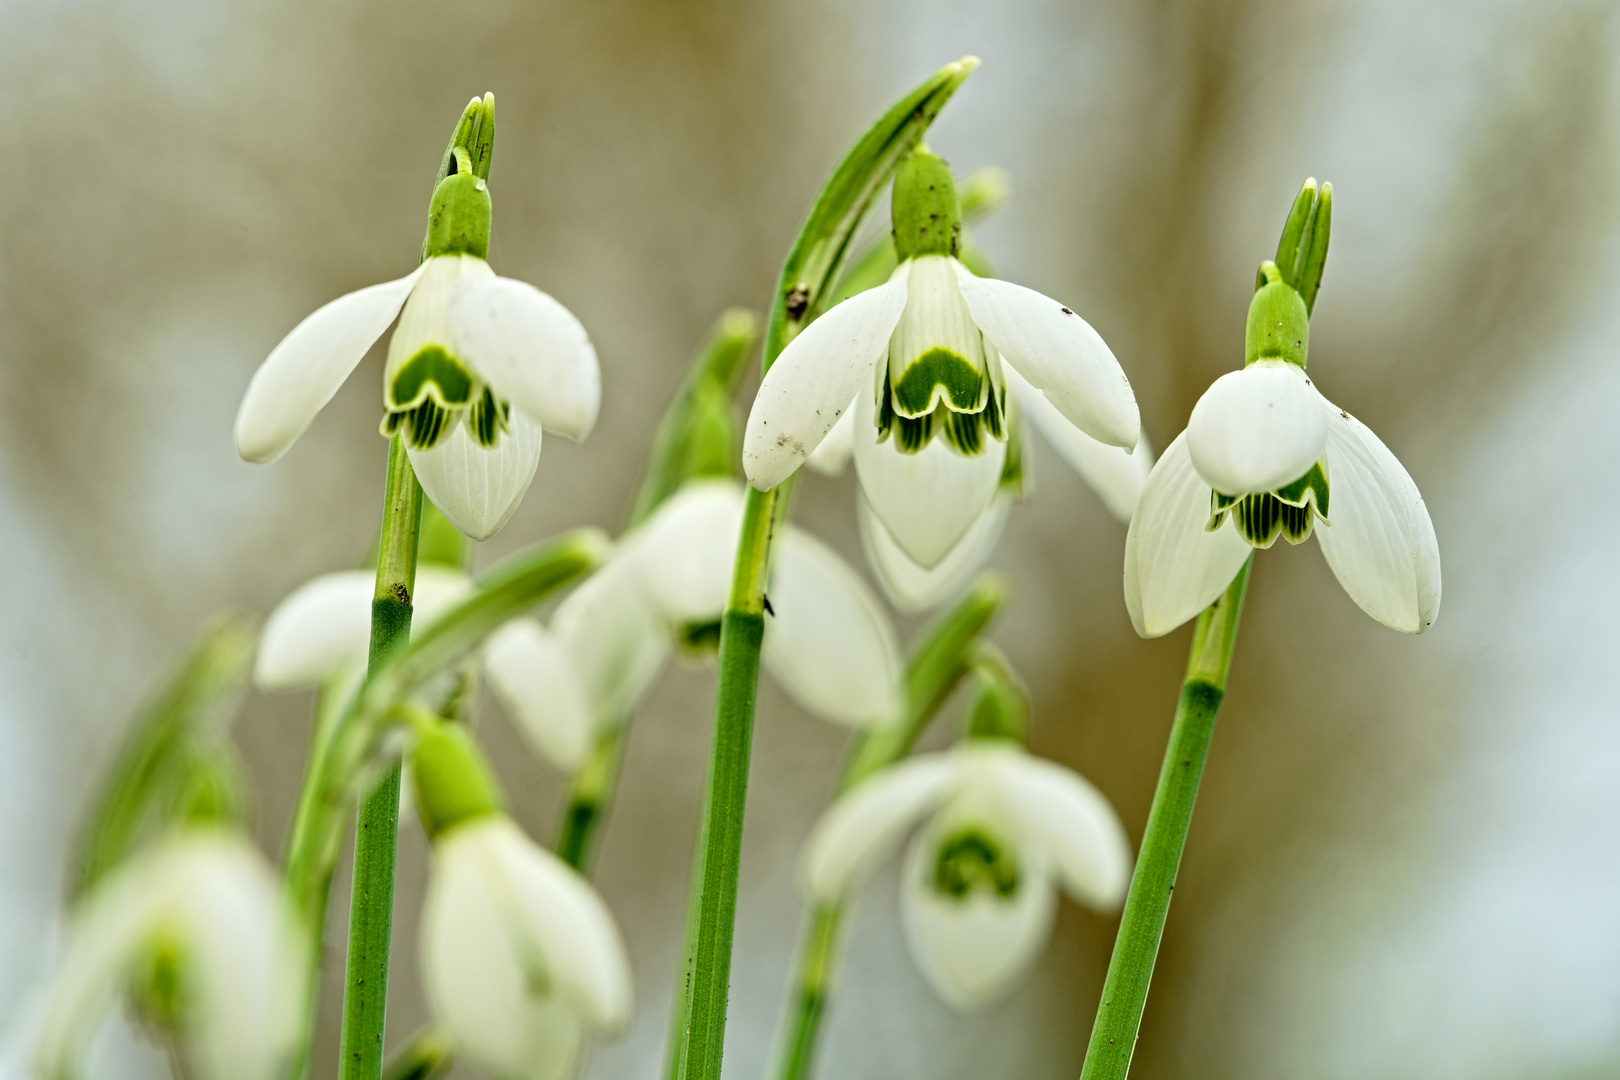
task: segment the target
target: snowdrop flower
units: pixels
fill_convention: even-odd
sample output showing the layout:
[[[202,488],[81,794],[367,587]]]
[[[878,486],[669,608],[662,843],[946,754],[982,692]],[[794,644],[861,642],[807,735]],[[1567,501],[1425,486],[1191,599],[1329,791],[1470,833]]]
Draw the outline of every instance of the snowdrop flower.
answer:
[[[1269,548],[1279,536],[1299,545],[1314,533],[1333,573],[1352,599],[1378,622],[1412,634],[1427,631],[1438,613],[1441,591],[1439,553],[1433,525],[1417,487],[1400,462],[1367,427],[1324,397],[1305,373],[1309,317],[1301,295],[1268,260],[1249,313],[1245,367],[1218,378],[1196,404],[1188,424],[1154,468],[1128,533],[1125,564],[1125,598],[1136,632],[1146,637],[1164,635],[1199,613],[1223,592],[1253,550]]]
[[[1002,362],[1030,385],[1032,395],[1051,405],[1059,420],[1101,443],[1129,451],[1137,445],[1140,420],[1131,387],[1105,343],[1083,319],[1058,302],[1011,283],[975,276],[957,261],[960,219],[954,180],[942,159],[919,149],[897,171],[894,192],[894,240],[901,263],[887,283],[851,298],[815,320],[782,352],[765,376],[750,415],[744,441],[744,467],[753,486],[765,490],[781,482],[812,454],[845,415],[854,412],[850,439],[863,492],[871,511],[911,561],[926,569],[939,565],[986,511],[1001,484],[1007,453],[1009,380]]]
[[[363,289],[327,304],[305,319],[273,351],[251,380],[236,421],[236,448],[246,461],[274,461],[296,440],[397,316],[385,368],[383,433],[402,433],[414,469],[425,493],[458,528],[478,541],[495,534],[512,515],[532,480],[540,455],[542,428],[579,442],[590,432],[599,410],[600,378],[594,348],[579,321],[553,298],[523,282],[496,276],[487,263],[491,208],[487,184],[487,155],[480,174],[466,148],[457,146],[449,158],[449,173],[434,193],[424,261],[404,278]],[[484,99],[492,131],[492,97]]]
[[[929,983],[948,1004],[962,1010],[984,1007],[1011,991],[1030,969],[1049,935],[1058,888],[1096,910],[1113,910],[1123,899],[1131,867],[1129,844],[1115,811],[1095,788],[1072,771],[1028,754],[1014,739],[973,737],[944,752],[917,755],[870,777],[838,799],[816,825],[801,857],[801,886],[813,903],[835,903],[847,898],[913,827],[918,827],[905,856],[901,882],[901,915],[910,952]]]
[[[424,984],[437,1021],[452,1035],[458,1053],[499,1075],[530,1080],[560,1080],[571,1075],[585,1038],[621,1035],[629,1027],[634,1001],[628,958],[613,917],[589,883],[565,863],[533,842],[501,811],[499,790],[464,728],[442,724],[419,735],[411,759],[420,816],[433,844],[433,865],[422,917],[420,950]]]
[[[281,883],[259,853],[238,834],[216,827],[192,827],[132,857],[94,888],[71,918],[66,954],[47,994],[37,1036],[34,1074],[47,1080],[81,1076],[83,1051],[117,999],[123,998],[142,1021],[173,1043],[192,1074],[203,1080],[267,1080],[282,1075],[297,1044],[302,1020],[308,948],[284,904]]]
[[[745,499],[739,485],[724,480],[691,481],[621,541],[618,554],[560,604],[548,628],[531,619],[515,621],[493,636],[485,651],[486,670],[504,705],[539,751],[568,772],[578,768],[598,736],[623,722],[657,676],[676,642],[691,650],[716,643],[729,587]],[[773,549],[762,660],[766,668],[802,706],[826,720],[853,726],[873,726],[899,714],[902,666],[893,628],[872,591],[840,557],[809,533],[790,525],[780,530]]]

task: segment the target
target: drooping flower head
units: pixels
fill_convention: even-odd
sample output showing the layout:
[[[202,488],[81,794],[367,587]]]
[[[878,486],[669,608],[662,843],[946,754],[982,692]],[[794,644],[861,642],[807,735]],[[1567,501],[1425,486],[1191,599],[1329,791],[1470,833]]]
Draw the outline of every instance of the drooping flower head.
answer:
[[[1161,636],[1190,619],[1219,597],[1253,550],[1269,548],[1279,536],[1296,545],[1315,535],[1335,576],[1356,603],[1384,625],[1418,634],[1432,626],[1440,601],[1439,551],[1432,523],[1417,487],[1399,461],[1368,428],[1324,397],[1306,373],[1309,320],[1326,255],[1331,222],[1331,186],[1309,180],[1295,203],[1276,260],[1263,263],[1248,318],[1244,367],[1217,379],[1196,404],[1186,428],[1154,467],[1127,536],[1124,592],[1133,623],[1142,636]]]
[[[525,283],[496,276],[487,263],[491,217],[488,177],[494,130],[493,96],[472,102],[447,159],[431,203],[422,264],[408,277],[360,290],[325,305],[300,323],[273,351],[253,377],[238,413],[235,436],[240,456],[252,462],[272,462],[291,446],[397,316],[385,366],[383,433],[402,435],[425,494],[466,534],[482,541],[500,529],[515,511],[537,468],[543,429],[581,441],[594,425],[601,397],[596,352],[580,322],[553,298]]]
[[[796,470],[851,411],[849,437],[866,504],[909,561],[926,571],[940,565],[987,512],[1006,477],[1010,416],[1024,392],[1051,407],[1065,426],[1106,446],[1130,450],[1138,444],[1139,416],[1129,383],[1102,339],[1075,311],[1038,293],[1000,280],[977,277],[958,260],[961,219],[951,170],[940,158],[921,148],[901,165],[894,182],[893,233],[899,265],[886,284],[859,294],[826,312],[789,344],[766,374],[751,411],[744,443],[744,467],[755,488],[770,489]]]

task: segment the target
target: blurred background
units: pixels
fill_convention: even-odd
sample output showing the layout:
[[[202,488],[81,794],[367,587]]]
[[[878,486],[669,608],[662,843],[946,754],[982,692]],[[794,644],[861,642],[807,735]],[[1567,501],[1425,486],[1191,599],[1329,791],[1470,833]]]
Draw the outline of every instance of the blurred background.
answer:
[[[70,838],[135,706],[217,608],[265,611],[307,577],[360,561],[377,524],[385,443],[377,434],[380,349],[280,463],[254,468],[235,458],[230,425],[250,373],[290,326],[329,298],[409,271],[444,138],[468,97],[492,89],[499,103],[493,265],[552,292],[589,326],[604,366],[602,422],[583,447],[549,440],[534,488],[481,563],[574,524],[620,525],[654,422],[707,326],[725,305],[763,306],[810,198],[851,141],[890,101],[945,61],[973,52],[985,60],[929,136],[961,172],[993,164],[1011,171],[1013,203],[975,234],[1004,275],[1065,301],[1103,332],[1133,381],[1154,446],[1170,442],[1208,381],[1239,364],[1252,276],[1307,174],[1335,183],[1335,241],[1312,332],[1312,376],[1396,450],[1426,495],[1443,551],[1447,599],[1433,633],[1413,640],[1379,627],[1348,601],[1312,544],[1262,556],[1132,1076],[1226,1078],[1585,1078],[1620,1074],[1620,730],[1614,705],[1620,454],[1616,214],[1617,26],[1613,4],[1519,0],[1095,0],[536,3],[3,1],[0,24],[0,363],[0,1036],[45,969]],[[1036,748],[1094,779],[1139,838],[1174,705],[1188,630],[1148,643],[1132,634],[1119,593],[1124,527],[1041,445],[1035,499],[1016,512],[996,560],[1014,594],[995,635],[1033,686]],[[903,952],[892,867],[865,895],[821,1062],[824,1077],[1077,1076],[1116,923],[1067,905],[1037,975],[1005,1005],[962,1019],[934,999]],[[658,1067],[706,756],[712,676],[683,669],[667,675],[634,724],[623,788],[596,874],[633,950],[641,1013],[630,1038],[594,1054],[590,1076],[648,1078]],[[729,1078],[764,1071],[799,921],[791,864],[830,786],[846,736],[798,711],[768,680],[761,695],[726,1062]],[[257,835],[270,855],[280,851],[307,740],[309,698],[253,695],[234,728],[255,778]],[[426,1016],[412,947],[428,859],[418,831],[403,831],[389,1041],[405,1038]],[[548,838],[561,786],[490,707],[483,726],[523,824]],[[802,483],[798,518],[858,560],[852,477]],[[162,1060],[113,1032],[100,1075],[161,1075]],[[335,1067],[338,994],[330,978],[315,1075]]]

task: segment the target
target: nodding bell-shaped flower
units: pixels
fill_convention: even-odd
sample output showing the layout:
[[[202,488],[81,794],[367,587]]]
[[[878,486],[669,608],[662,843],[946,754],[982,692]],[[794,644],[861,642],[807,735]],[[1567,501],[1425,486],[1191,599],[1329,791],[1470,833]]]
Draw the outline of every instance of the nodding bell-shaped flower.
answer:
[[[533,843],[502,811],[500,792],[479,752],[462,727],[440,724],[419,731],[411,757],[418,813],[433,845],[433,865],[422,917],[420,953],[425,987],[437,1021],[449,1032],[459,1054],[500,1076],[537,1080],[562,1080],[571,1075],[585,1039],[615,1037],[628,1030],[635,1002],[626,950],[610,911],[588,882],[556,856]]]
[[[1112,911],[1124,898],[1132,861],[1126,833],[1111,805],[1092,785],[1071,770],[1028,754],[1005,720],[1004,689],[985,689],[974,708],[972,735],[948,751],[917,755],[872,775],[840,797],[816,824],[800,858],[802,890],[813,903],[838,903],[859,886],[911,830],[916,830],[905,857],[901,881],[901,916],[912,957],[938,995],[962,1011],[986,1006],[1011,991],[1028,972],[1049,936],[1058,888],[1095,910]]]
[[[958,259],[960,212],[950,167],[927,150],[917,150],[896,172],[893,203],[894,242],[901,263],[887,283],[843,302],[816,319],[784,349],[764,378],[750,414],[744,442],[744,467],[755,488],[770,489],[796,470],[851,410],[855,413],[850,438],[865,499],[901,550],[921,568],[935,568],[965,538],[997,494],[1008,456],[1011,371],[1065,423],[1104,445],[1131,450],[1138,443],[1139,415],[1130,384],[1099,334],[1069,308],[1029,289],[971,273]]]
[[[1323,396],[1306,373],[1309,312],[1326,254],[1332,187],[1308,181],[1285,235],[1278,262],[1264,262],[1248,317],[1245,368],[1219,377],[1196,404],[1186,429],[1169,447],[1152,472],[1128,534],[1125,564],[1125,598],[1136,631],[1147,638],[1167,633],[1198,614],[1223,592],[1253,550],[1269,548],[1279,536],[1296,545],[1315,534],[1331,569],[1352,600],[1380,623],[1411,634],[1426,632],[1438,614],[1441,592],[1439,553],[1434,528],[1419,490],[1401,463],[1367,427]],[[1299,248],[1291,243],[1301,203],[1309,212]]]
[[[579,321],[557,301],[529,284],[496,276],[487,263],[491,213],[487,179],[493,128],[493,99],[488,94],[480,106],[487,112],[487,139],[451,149],[446,175],[434,192],[422,265],[404,278],[360,290],[325,305],[300,323],[272,352],[251,380],[236,421],[237,452],[250,462],[273,462],[296,440],[397,316],[385,366],[383,433],[401,433],[423,491],[458,528],[476,540],[488,539],[506,523],[525,494],[538,465],[543,428],[578,442],[593,428],[600,401],[600,378],[595,350]]]
[[[284,903],[281,883],[260,854],[243,837],[226,828],[191,826],[134,855],[94,887],[71,917],[66,953],[46,996],[35,1042],[34,1075],[47,1080],[65,1080],[82,1075],[83,1053],[115,1002],[122,999],[135,1017],[172,1047],[190,1075],[203,1080],[266,1080],[283,1075],[298,1044],[303,1015],[309,946]]]
[[[548,628],[531,619],[515,620],[492,637],[485,651],[485,669],[498,696],[537,750],[567,772],[579,768],[598,736],[624,722],[659,673],[675,642],[689,653],[714,647],[729,588],[745,503],[740,485],[728,480],[692,480],[621,540],[617,555],[561,602]],[[899,714],[902,665],[893,628],[879,601],[854,570],[821,541],[793,525],[780,530],[772,553],[762,663],[805,709],[832,722],[859,727],[877,725]]]

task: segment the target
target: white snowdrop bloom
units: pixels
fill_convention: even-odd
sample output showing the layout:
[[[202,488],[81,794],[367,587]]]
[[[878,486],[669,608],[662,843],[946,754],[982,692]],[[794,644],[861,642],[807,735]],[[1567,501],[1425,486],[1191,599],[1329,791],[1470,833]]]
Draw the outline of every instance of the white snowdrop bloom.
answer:
[[[923,569],[938,565],[971,529],[997,492],[1006,455],[1008,384],[1003,362],[1067,423],[1102,444],[1129,450],[1138,443],[1139,415],[1130,385],[1104,341],[1081,317],[1056,301],[1009,282],[975,276],[955,258],[960,224],[954,184],[947,166],[934,155],[919,151],[903,164],[895,179],[894,233],[900,264],[887,283],[846,300],[812,322],[783,350],[767,373],[754,402],[744,440],[744,468],[753,486],[767,491],[795,472],[853,409],[855,415],[847,436],[867,501],[901,549]],[[847,438],[841,429],[833,445],[817,459],[817,468],[837,467]]]
[[[549,851],[534,844],[503,814],[487,814],[453,826],[435,839],[433,869],[422,916],[421,951],[424,981],[436,1018],[450,1032],[459,1052],[497,1075],[535,1080],[562,1080],[571,1075],[585,1036],[611,1037],[628,1029],[634,1002],[628,958],[611,914],[589,883]]]
[[[224,829],[196,827],[172,836],[133,856],[93,889],[70,919],[66,952],[47,993],[37,1029],[34,1075],[50,1080],[81,1076],[84,1051],[116,1002],[122,999],[140,1020],[174,1041],[191,1075],[204,1080],[266,1080],[283,1075],[296,1048],[303,1020],[308,946],[285,905],[280,881],[259,853],[241,837]]]
[[[599,410],[600,378],[596,354],[581,323],[557,301],[526,283],[496,276],[488,264],[489,198],[484,179],[474,175],[466,152],[457,147],[452,170],[435,193],[427,259],[411,275],[338,298],[306,318],[272,352],[251,380],[236,420],[238,454],[252,463],[274,461],[296,440],[397,316],[398,324],[389,345],[384,381],[384,433],[401,432],[424,492],[457,527],[476,540],[488,539],[511,517],[532,479],[540,453],[542,428],[577,441],[589,434]]]
[[[677,641],[689,649],[715,643],[728,594],[744,507],[743,489],[729,480],[690,481],[647,520],[622,538],[617,556],[561,603],[548,628],[532,622],[502,630],[486,650],[486,669],[498,694],[537,749],[566,771],[577,768],[599,735],[624,722],[656,677]],[[772,551],[762,663],[802,706],[825,720],[857,727],[877,725],[899,714],[903,668],[894,630],[878,599],[855,571],[817,538],[790,524],[779,532]]]
[[[947,1003],[962,1010],[986,1006],[1011,991],[1028,972],[1048,937],[1058,888],[1095,910],[1113,910],[1123,899],[1132,865],[1128,839],[1114,809],[1090,783],[1064,767],[1032,756],[1012,739],[969,738],[946,752],[917,755],[877,773],[839,798],[818,821],[801,856],[800,878],[807,897],[815,903],[841,902],[915,828],[901,875],[901,912],[909,948],[924,976]]]
[[[1268,261],[1270,282],[1257,292],[1251,311],[1247,366],[1218,378],[1196,405],[1187,425],[1152,471],[1128,533],[1125,562],[1125,601],[1138,634],[1162,636],[1198,614],[1221,594],[1253,550],[1268,548],[1281,536],[1298,545],[1314,533],[1336,578],[1354,601],[1380,623],[1411,634],[1427,631],[1438,614],[1441,592],[1439,553],[1434,528],[1419,490],[1401,463],[1369,429],[1323,396],[1305,372],[1307,325],[1304,303]]]

